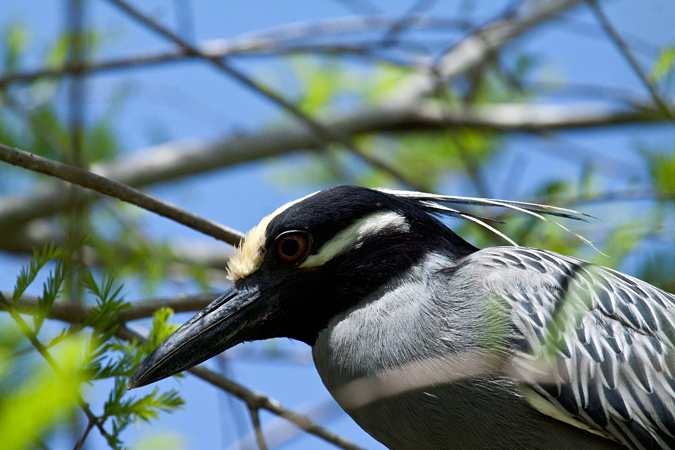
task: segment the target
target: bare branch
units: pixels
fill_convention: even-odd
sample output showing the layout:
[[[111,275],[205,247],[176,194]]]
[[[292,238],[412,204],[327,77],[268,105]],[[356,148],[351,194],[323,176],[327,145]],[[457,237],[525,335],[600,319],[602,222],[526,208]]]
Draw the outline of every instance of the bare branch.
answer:
[[[665,101],[647,75],[643,70],[637,60],[624,40],[614,28],[608,18],[604,13],[596,0],[587,0],[599,22],[607,34],[614,43],[629,64],[640,80],[648,90],[655,104],[665,113],[669,116],[671,120],[675,123],[675,112],[669,104]]]
[[[263,435],[262,430],[259,414],[259,409],[254,407],[249,406],[249,410],[254,428],[257,443],[259,450],[267,450],[267,446]]]
[[[73,450],[79,450],[83,447],[86,440],[91,431],[95,425],[95,421],[91,420],[91,417],[88,421],[87,425],[82,435],[78,440],[73,448]]]
[[[266,443],[271,448],[277,448],[294,438],[303,431],[300,428],[290,426],[283,418],[279,417],[269,421],[263,425],[262,429],[266,437]],[[315,400],[305,404],[297,406],[296,410],[307,416],[312,418],[316,422],[321,422],[327,420],[336,416],[343,411],[333,399],[324,398]],[[227,446],[225,450],[240,450],[244,448],[252,447],[252,443],[255,442],[255,431],[242,437],[237,441]]]
[[[324,120],[327,126],[353,136],[376,132],[408,132],[418,130],[444,130],[452,127],[487,129],[506,132],[535,131],[550,131],[661,122],[668,119],[647,106],[634,109],[617,109],[604,105],[537,105],[515,104],[485,105],[455,108],[447,108],[428,101],[420,104],[404,105],[387,105],[375,108],[367,108],[357,112]],[[317,141],[311,132],[301,126],[291,124],[283,128],[267,130],[251,135],[235,135],[215,143],[187,142],[172,142],[138,151],[135,156],[104,164],[91,166],[92,172],[136,188],[215,170],[235,164],[266,158],[313,147]],[[0,200],[0,229],[57,213],[66,207],[63,186],[50,183],[37,188],[32,195],[17,197],[6,197]],[[76,199],[81,202],[90,202],[99,198],[93,193],[83,193]]]
[[[181,296],[170,298],[157,298],[133,303],[118,314],[117,322],[123,324],[127,322],[151,317],[159,308],[166,307],[170,308],[176,313],[201,311],[218,296],[210,293],[201,295]],[[55,301],[46,318],[76,324],[83,324],[93,309],[93,305],[82,303]],[[37,297],[23,296],[11,305],[20,314],[36,314],[39,310],[39,302]],[[7,311],[9,306],[0,302],[0,310]],[[11,298],[10,294],[0,292],[0,294]]]
[[[438,0],[416,0],[409,8],[407,12],[388,29],[386,34],[382,40],[381,45],[385,47],[396,44],[400,36],[409,26],[413,17],[418,14],[431,8]]]
[[[107,176],[133,186],[141,186],[151,182],[153,176],[157,179],[168,179],[213,169],[224,165],[278,154],[290,151],[325,145],[316,139],[315,133],[328,129],[328,137],[351,135],[369,131],[377,131],[378,128],[364,129],[363,123],[374,125],[382,118],[392,119],[392,110],[385,110],[382,117],[369,115],[382,112],[377,110],[366,110],[349,117],[353,130],[344,132],[339,123],[334,123],[336,130],[330,130],[332,124],[322,125],[312,121],[303,123],[311,129],[311,133],[299,127],[292,128],[288,133],[269,132],[252,139],[237,138],[216,144],[216,148],[226,144],[225,152],[212,153],[213,147],[191,146],[198,159],[187,164],[182,156],[171,150],[171,157],[180,159],[180,167],[165,159],[159,170],[145,170],[142,166],[130,169],[128,165],[116,168],[129,173],[123,178],[111,174]],[[567,8],[576,5],[578,1],[569,0],[560,2],[545,3],[523,17],[509,18],[498,21],[476,34],[471,36],[446,55],[439,74],[448,78],[476,66],[492,52],[527,30]],[[0,204],[0,229],[9,223],[21,223],[35,218],[53,214],[63,208],[62,195],[52,186],[29,198],[9,199]],[[428,124],[421,124],[410,115],[411,105],[416,105],[418,97],[428,91],[430,76],[425,75],[421,82],[419,76],[403,90],[412,101],[401,103],[401,95],[397,95],[393,104],[404,105],[399,110],[399,119],[411,120],[412,127],[399,122],[385,127],[379,124],[381,130],[396,131],[392,127],[404,127],[408,129],[426,129]],[[203,55],[186,43],[160,27],[158,31],[180,45],[184,50],[209,60],[220,67],[224,65],[220,60]],[[393,170],[378,160],[363,154],[356,147],[351,147],[372,164],[391,174]],[[242,82],[259,92],[267,91],[236,71]],[[155,29],[157,25],[140,14],[140,18]],[[205,160],[221,160],[204,167],[201,163]],[[441,126],[446,127],[452,125],[450,121],[441,121]],[[111,0],[122,7],[129,7],[118,0]],[[79,201],[93,201],[92,196]],[[166,169],[175,174],[167,177]],[[274,94],[282,104],[287,102]],[[301,120],[308,119],[300,112]],[[400,179],[400,174],[394,173],[395,178]],[[504,127],[504,122],[495,128]],[[462,126],[473,126],[466,123]],[[139,14],[132,9],[133,14]],[[338,142],[345,143],[339,138]]]
[[[189,372],[206,381],[236,396],[250,404],[266,410],[283,418],[309,433],[313,434],[341,448],[351,450],[360,450],[360,447],[325,429],[315,424],[306,416],[287,409],[275,400],[267,396],[251,391],[224,377],[201,366],[196,366],[189,370]]]
[[[512,15],[498,19],[465,38],[446,53],[429,73],[413,76],[400,88],[398,93],[391,98],[394,103],[411,104],[436,91],[438,85],[452,78],[469,71],[483,64],[490,56],[510,42],[541,23],[556,17],[562,12],[579,4],[583,0],[552,0],[541,2],[534,2],[531,10],[524,14],[518,15]]]
[[[70,183],[87,188],[106,195],[135,205],[170,219],[235,246],[244,237],[241,233],[200,217],[167,202],[163,201],[118,182],[85,170],[47,159],[0,143],[0,160],[11,164],[59,178]]]
[[[340,53],[364,54],[365,49],[364,45],[293,44],[293,41],[320,36],[376,31],[390,29],[399,19],[381,15],[332,18],[314,22],[288,24],[272,29],[245,35],[232,39],[219,39],[207,40],[195,45],[201,54],[211,58],[220,58],[228,56],[259,56],[266,55],[277,56],[292,53],[306,53],[311,52],[335,54]],[[160,50],[91,63],[84,63],[77,68],[70,65],[55,69],[48,68],[18,73],[9,73],[0,77],[0,89],[14,83],[30,83],[42,78],[60,78],[77,72],[89,75],[114,70],[145,67],[161,64],[197,59],[198,56],[179,50]],[[426,15],[417,14],[410,16],[406,25],[410,28],[434,30],[466,29],[470,24],[457,20]]]

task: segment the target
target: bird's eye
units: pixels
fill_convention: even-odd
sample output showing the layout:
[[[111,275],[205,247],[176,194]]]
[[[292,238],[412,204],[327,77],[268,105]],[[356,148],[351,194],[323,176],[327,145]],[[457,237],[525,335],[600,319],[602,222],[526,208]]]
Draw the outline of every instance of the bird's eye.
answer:
[[[276,239],[275,243],[277,255],[281,261],[288,263],[299,264],[303,261],[307,254],[310,246],[311,236],[309,233],[302,231],[289,231],[279,235]]]

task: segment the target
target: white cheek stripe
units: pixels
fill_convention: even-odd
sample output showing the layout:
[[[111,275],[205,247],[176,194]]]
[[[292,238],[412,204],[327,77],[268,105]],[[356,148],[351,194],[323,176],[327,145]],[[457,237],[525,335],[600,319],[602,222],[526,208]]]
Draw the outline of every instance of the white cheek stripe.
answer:
[[[377,234],[385,230],[392,231],[409,232],[410,226],[403,215],[392,211],[381,211],[364,217],[340,232],[333,238],[322,246],[318,254],[310,255],[300,266],[301,268],[316,267],[323,265],[338,255],[353,248],[358,248],[362,243],[364,239]]]

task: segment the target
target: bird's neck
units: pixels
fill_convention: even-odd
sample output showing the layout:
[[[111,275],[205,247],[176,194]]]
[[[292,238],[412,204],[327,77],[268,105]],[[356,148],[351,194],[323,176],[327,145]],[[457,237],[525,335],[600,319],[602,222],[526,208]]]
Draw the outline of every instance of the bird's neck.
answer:
[[[354,306],[334,317],[319,334],[313,348],[315,363],[327,387],[336,387],[357,378],[373,375],[412,361],[438,356],[439,348],[436,335],[431,341],[429,330],[435,327],[434,320],[441,320],[440,316],[432,316],[434,300],[429,294],[429,280],[439,271],[453,266],[456,262],[448,256],[437,254],[429,254],[424,259],[401,275],[373,292]]]

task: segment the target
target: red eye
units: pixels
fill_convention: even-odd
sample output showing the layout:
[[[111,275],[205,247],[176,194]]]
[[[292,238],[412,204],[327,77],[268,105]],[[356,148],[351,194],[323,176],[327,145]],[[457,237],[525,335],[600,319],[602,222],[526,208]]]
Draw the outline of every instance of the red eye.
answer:
[[[289,231],[278,236],[276,240],[276,251],[279,258],[285,262],[299,264],[307,253],[310,243],[310,239],[309,234],[303,231]]]

